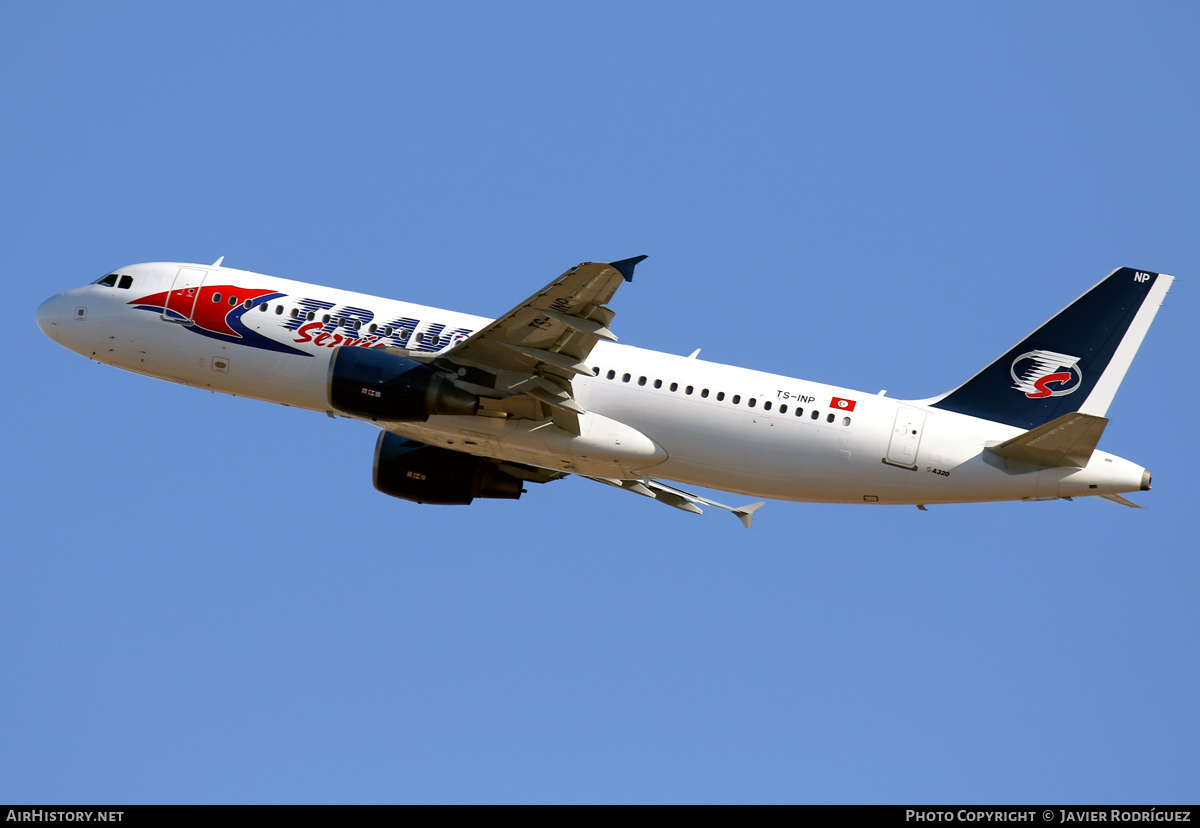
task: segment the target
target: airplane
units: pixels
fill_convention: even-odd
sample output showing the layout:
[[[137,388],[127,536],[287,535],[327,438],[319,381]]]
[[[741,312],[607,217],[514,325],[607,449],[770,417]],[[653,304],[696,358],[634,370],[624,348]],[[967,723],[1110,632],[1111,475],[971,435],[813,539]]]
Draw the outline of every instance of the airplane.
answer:
[[[267,276],[226,266],[160,262],[130,265],[47,299],[37,310],[37,324],[54,342],[98,362],[184,385],[372,422],[381,429],[374,451],[373,482],[385,494],[424,504],[470,504],[475,498],[518,499],[528,485],[578,475],[694,514],[710,506],[734,513],[748,529],[764,500],[917,505],[994,501],[1038,501],[1093,496],[1141,509],[1122,494],[1150,489],[1151,474],[1139,465],[1097,449],[1109,406],[1174,277],[1120,267],[964,383],[934,398],[907,400],[701,360],[617,344],[610,301],[644,258],[579,263],[508,312],[493,319]],[[735,508],[680,486],[719,490],[764,499]]]

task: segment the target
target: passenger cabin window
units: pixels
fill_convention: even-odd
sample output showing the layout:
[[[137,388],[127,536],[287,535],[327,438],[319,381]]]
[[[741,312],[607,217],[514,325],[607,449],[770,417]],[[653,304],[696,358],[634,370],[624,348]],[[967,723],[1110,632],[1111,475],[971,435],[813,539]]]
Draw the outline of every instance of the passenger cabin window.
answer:
[[[228,303],[231,306],[235,306],[239,304],[239,300],[237,296],[230,296]]]
[[[105,276],[98,280],[96,284],[109,287],[113,287],[116,283],[118,276],[116,273],[112,273]]]
[[[685,394],[688,395],[692,395],[694,390],[693,386],[688,385],[685,389]]]
[[[818,410],[813,410],[811,415],[811,419],[815,420],[819,419],[820,413]]]
[[[275,311],[276,315],[282,315],[284,308],[282,305],[277,305]]]
[[[118,286],[119,289],[128,289],[132,286],[133,282],[133,278],[128,275],[121,275],[120,280]]]
[[[740,395],[734,395],[732,398],[732,403],[735,405],[739,404],[741,399]]]
[[[662,380],[660,379],[656,379],[653,384],[655,389],[661,389],[662,385]]]
[[[835,415],[833,413],[829,413],[826,418],[828,423],[833,423],[835,419]]]
[[[725,397],[725,393],[722,391],[723,392],[718,392],[716,398],[719,401],[724,401]]]
[[[678,383],[674,382],[672,382],[669,388],[671,392],[674,392],[678,390]]]
[[[750,397],[747,401],[747,406],[753,408],[756,404],[756,398]]]
[[[701,390],[701,397],[706,399],[709,395],[709,389],[706,388]]]
[[[607,372],[606,377],[607,379],[611,380],[615,378],[615,371],[611,369]]]
[[[772,407],[772,403],[769,401],[764,401],[764,410],[770,411]]]
[[[244,308],[248,310],[253,307],[253,302],[251,299],[247,299],[243,304]]]
[[[648,379],[644,376],[640,376],[638,380],[638,385],[641,386],[645,386]]]
[[[212,294],[212,303],[220,303],[221,299],[221,294],[216,292]]]
[[[622,377],[622,382],[628,383],[631,379],[631,375],[628,373],[624,373]]]
[[[786,414],[788,409],[788,408],[787,404],[781,404],[780,407],[780,413],[782,414]]]

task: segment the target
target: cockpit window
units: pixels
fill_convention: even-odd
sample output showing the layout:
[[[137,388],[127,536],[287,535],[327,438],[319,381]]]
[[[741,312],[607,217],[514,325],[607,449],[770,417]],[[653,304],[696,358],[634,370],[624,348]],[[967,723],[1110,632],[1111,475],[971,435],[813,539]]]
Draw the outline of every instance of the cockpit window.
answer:
[[[133,283],[133,278],[128,275],[121,275],[119,283],[117,288],[124,289],[129,289]]]
[[[105,276],[98,280],[97,280],[96,284],[110,287],[114,286],[119,274],[113,273]]]

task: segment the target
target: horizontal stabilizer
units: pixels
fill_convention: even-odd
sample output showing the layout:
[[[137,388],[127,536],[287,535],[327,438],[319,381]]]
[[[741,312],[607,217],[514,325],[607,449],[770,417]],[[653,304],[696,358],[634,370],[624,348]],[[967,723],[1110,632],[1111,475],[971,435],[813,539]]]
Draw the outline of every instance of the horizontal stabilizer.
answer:
[[[991,453],[1023,463],[1040,466],[1085,468],[1108,422],[1107,418],[1078,413],[1065,415],[988,449]]]
[[[1098,495],[1102,498],[1123,506],[1139,509],[1143,509],[1146,508],[1118,494]]]

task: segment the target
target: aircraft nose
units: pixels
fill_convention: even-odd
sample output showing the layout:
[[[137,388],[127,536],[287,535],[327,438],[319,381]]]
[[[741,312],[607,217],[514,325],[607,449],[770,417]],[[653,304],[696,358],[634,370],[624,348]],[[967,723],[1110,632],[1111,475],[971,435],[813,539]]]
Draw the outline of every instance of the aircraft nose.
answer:
[[[58,338],[58,329],[61,322],[61,316],[59,309],[62,304],[63,294],[59,293],[45,301],[38,307],[36,314],[37,324],[44,334],[56,342]]]

